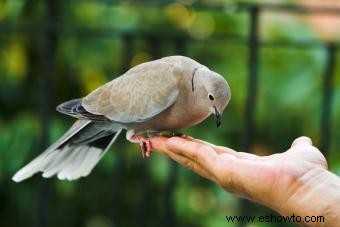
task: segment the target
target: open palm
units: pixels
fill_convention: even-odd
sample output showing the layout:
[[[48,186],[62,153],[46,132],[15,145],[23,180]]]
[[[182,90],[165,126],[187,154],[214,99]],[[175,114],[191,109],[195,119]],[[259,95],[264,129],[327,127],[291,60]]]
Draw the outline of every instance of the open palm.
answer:
[[[166,154],[179,163],[189,168],[200,175],[215,182],[225,190],[239,196],[250,199],[278,210],[291,200],[299,196],[303,189],[302,185],[306,185],[307,181],[313,181],[327,169],[327,163],[324,157],[318,149],[313,146],[311,140],[306,137],[301,137],[295,140],[290,149],[283,153],[275,154],[268,156],[259,156],[252,154],[235,151],[229,148],[218,146],[196,139],[187,136],[182,138],[178,137],[169,138],[163,137],[157,137],[151,138],[152,148],[158,152]]]

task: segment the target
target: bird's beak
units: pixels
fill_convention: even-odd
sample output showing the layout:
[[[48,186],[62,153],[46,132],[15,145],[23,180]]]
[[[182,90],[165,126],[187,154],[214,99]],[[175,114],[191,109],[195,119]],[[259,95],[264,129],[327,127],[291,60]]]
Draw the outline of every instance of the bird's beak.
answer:
[[[217,129],[221,124],[221,114],[218,110],[216,106],[214,106],[215,114],[216,123]]]

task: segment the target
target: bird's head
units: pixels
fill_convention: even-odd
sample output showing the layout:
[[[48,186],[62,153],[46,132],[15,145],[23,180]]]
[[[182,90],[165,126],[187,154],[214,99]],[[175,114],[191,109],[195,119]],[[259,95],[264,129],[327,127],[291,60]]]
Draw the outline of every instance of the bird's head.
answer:
[[[209,109],[210,113],[215,114],[216,126],[219,127],[221,123],[222,114],[228,103],[231,97],[231,93],[230,88],[227,82],[222,76],[217,73],[212,71],[205,67],[196,68],[193,73],[193,81],[192,85],[194,91],[195,81],[196,81],[201,85],[200,94],[200,100],[201,104],[205,107]]]

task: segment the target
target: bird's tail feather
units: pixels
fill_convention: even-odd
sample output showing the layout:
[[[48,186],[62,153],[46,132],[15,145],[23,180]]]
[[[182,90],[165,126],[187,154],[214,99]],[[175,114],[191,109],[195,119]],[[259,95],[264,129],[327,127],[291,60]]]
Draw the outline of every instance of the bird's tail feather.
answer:
[[[27,179],[37,172],[43,172],[42,176],[46,178],[52,177],[52,176],[57,174],[58,178],[61,179],[74,180],[88,175],[119,135],[122,129],[98,131],[99,128],[93,122],[85,120],[78,120],[70,129],[70,130],[63,135],[60,139],[32,161],[17,172],[12,179],[17,182]]]

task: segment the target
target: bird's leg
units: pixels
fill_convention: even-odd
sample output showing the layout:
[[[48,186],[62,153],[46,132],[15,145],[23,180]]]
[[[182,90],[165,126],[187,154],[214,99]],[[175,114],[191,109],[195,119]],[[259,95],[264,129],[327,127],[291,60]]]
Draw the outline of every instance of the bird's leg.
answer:
[[[141,154],[143,158],[152,156],[151,155],[151,145],[149,139],[142,137],[144,136],[133,135],[130,141],[134,143],[139,143],[140,149]]]
[[[180,132],[173,132],[175,131],[171,132],[170,136],[173,137],[185,137],[185,134]]]
[[[148,138],[144,138],[143,136],[136,135],[134,131],[133,130],[129,130],[126,135],[127,140],[134,143],[139,143],[141,154],[143,158],[152,156],[151,155],[151,144]]]
[[[162,136],[169,137],[169,138],[172,137],[181,137],[185,138],[186,135],[185,134],[180,132],[171,131],[163,134],[162,135]]]

